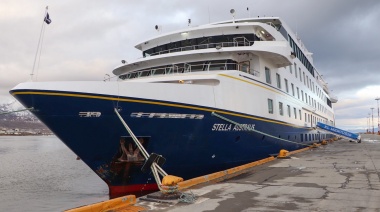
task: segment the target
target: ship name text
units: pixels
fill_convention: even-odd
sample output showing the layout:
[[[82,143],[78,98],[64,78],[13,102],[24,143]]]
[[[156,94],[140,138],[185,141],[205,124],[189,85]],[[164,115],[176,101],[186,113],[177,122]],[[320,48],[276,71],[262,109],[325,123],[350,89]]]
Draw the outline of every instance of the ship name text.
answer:
[[[212,126],[212,131],[250,131],[255,129],[255,124],[242,124],[238,125],[232,124],[219,124],[217,123]]]

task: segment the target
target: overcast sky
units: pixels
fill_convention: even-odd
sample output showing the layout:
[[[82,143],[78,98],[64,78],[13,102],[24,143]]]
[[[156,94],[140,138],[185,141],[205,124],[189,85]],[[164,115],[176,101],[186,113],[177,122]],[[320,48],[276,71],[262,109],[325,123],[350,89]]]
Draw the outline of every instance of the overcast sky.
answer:
[[[141,57],[141,53],[133,47],[138,43],[157,34],[154,25],[161,25],[163,33],[187,27],[187,21],[190,17],[193,25],[198,25],[231,19],[229,12],[233,7],[236,11],[236,18],[246,18],[250,16],[277,16],[282,18],[299,36],[305,45],[313,54],[315,66],[324,77],[333,93],[339,97],[339,102],[334,104],[337,126],[347,129],[366,128],[368,115],[371,107],[375,107],[374,116],[375,125],[377,125],[377,105],[374,99],[380,95],[380,45],[378,41],[380,37],[380,0],[247,0],[243,1],[209,0],[198,1],[194,0],[168,1],[169,0],[112,1],[38,0],[0,0],[0,104],[13,101],[8,91],[19,83],[29,80],[32,69],[45,10],[48,4],[52,23],[46,26],[39,66],[35,74],[39,81],[76,80],[103,80],[105,74],[111,74],[112,69],[118,65],[122,59],[129,61]]]

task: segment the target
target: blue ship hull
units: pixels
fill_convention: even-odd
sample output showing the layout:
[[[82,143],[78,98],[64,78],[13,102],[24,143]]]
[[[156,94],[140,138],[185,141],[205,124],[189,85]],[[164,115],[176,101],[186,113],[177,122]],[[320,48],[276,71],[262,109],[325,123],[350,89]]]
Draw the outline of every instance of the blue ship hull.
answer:
[[[283,141],[242,129],[217,117],[211,115],[213,110],[225,117],[263,132],[295,142],[309,144],[320,140],[315,129],[291,125],[287,123],[237,112],[171,102],[94,94],[57,92],[57,91],[15,90],[10,92],[26,107],[34,107],[33,113],[44,123],[77,155],[109,185],[111,197],[134,193],[138,195],[157,189],[153,176],[149,173],[142,173],[140,169],[143,163],[140,155],[133,160],[123,157],[123,151],[122,144],[128,150],[135,151],[136,147],[131,143],[131,139],[113,109],[119,107],[121,115],[137,137],[144,140],[143,145],[149,153],[156,153],[166,158],[166,162],[162,167],[167,173],[187,179],[237,166],[267,157],[271,154],[277,154],[280,149],[293,150],[305,147],[303,145]],[[300,135],[311,134],[307,142]],[[119,142],[122,137],[126,143]]]

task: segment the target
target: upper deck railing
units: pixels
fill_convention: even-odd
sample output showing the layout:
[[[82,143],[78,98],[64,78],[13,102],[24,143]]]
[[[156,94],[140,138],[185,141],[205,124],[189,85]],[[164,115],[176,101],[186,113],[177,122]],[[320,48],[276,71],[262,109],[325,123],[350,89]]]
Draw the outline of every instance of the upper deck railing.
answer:
[[[152,76],[157,75],[183,74],[186,73],[206,71],[234,70],[238,70],[252,75],[258,77],[260,76],[260,72],[254,69],[250,69],[247,65],[243,64],[231,63],[219,63],[207,62],[209,63],[197,64],[192,64],[186,63],[178,64],[174,64],[165,67],[153,68],[127,73],[118,77],[123,80],[139,78]]]
[[[203,44],[188,46],[183,47],[175,48],[170,49],[161,51],[151,54],[146,53],[146,56],[152,56],[170,53],[181,52],[185,51],[196,50],[212,48],[221,49],[219,48],[230,47],[248,46],[252,46],[254,43],[254,41],[250,41],[244,37],[237,37],[233,39],[233,42],[227,42],[211,43]]]

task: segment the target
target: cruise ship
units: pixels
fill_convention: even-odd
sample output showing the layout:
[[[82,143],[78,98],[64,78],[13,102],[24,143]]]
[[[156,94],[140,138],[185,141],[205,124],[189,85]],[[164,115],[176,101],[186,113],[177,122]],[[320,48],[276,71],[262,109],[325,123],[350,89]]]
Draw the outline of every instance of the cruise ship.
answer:
[[[9,92],[43,122],[85,163],[101,178],[107,183],[111,197],[127,194],[143,194],[157,189],[157,185],[151,172],[142,169],[147,160],[131,134],[126,129],[122,122],[126,123],[147,153],[154,153],[165,159],[165,163],[159,164],[167,173],[187,179],[237,166],[276,154],[282,149],[295,150],[333,136],[315,129],[317,122],[335,126],[333,103],[337,102],[337,98],[331,95],[322,75],[314,66],[312,55],[294,32],[279,17],[257,17],[259,18],[237,19],[191,27],[168,33],[161,33],[136,45],[137,49],[141,51],[141,57],[133,61],[124,61],[112,71],[114,76],[107,80],[87,81],[27,82],[18,85]]]

